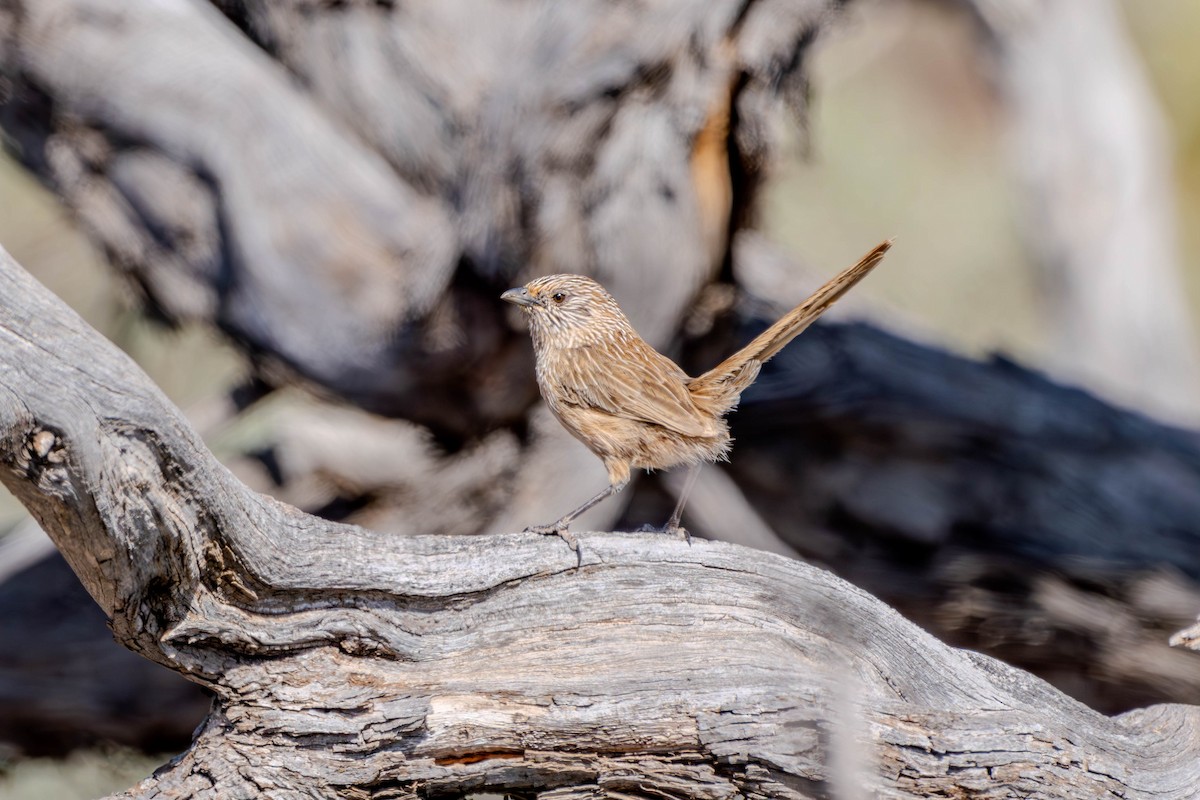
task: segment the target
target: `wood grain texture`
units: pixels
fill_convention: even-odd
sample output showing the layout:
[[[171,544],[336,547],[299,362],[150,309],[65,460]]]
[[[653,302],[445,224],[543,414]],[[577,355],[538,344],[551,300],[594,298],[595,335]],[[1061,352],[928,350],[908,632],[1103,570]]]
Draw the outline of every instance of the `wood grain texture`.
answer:
[[[767,523],[791,548],[895,606],[945,641],[983,651],[1040,675],[1092,707],[1114,712],[1161,702],[1200,703],[1200,658],[1168,646],[1168,637],[1195,617],[1200,599],[1200,436],[1119,407],[999,356],[977,361],[913,342],[866,323],[817,325],[772,361],[730,420],[736,443],[731,463],[721,466]],[[748,307],[727,321],[731,328],[696,342],[683,365],[697,370],[760,332],[781,309]],[[737,246],[739,270],[760,269],[773,252],[760,238],[743,234]],[[670,510],[669,500],[638,511],[650,518]]]
[[[264,449],[230,465],[266,492],[390,532],[518,530],[592,494],[605,478],[585,449],[529,411],[535,395],[526,336],[503,317],[494,295],[529,273],[569,269],[596,274],[614,289],[644,336],[660,346],[709,312],[687,312],[698,287],[716,274],[735,228],[732,278],[746,289],[737,249],[788,114],[805,121],[809,45],[831,19],[829,2],[612,4],[523,2],[407,4],[9,0],[0,4],[0,120],[8,145],[68,203],[164,318],[219,326],[251,354],[262,386],[315,385],[368,409],[420,421],[424,429],[318,410]],[[1164,640],[1200,607],[1195,488],[1200,477],[1196,437],[1105,405],[1006,362],[973,363],[860,326],[810,330],[764,394],[734,417],[738,441],[729,478],[787,544],[899,608],[944,639],[988,651],[1041,674],[1097,707],[1113,710],[1167,700],[1200,702],[1194,655],[1165,649]],[[702,372],[731,353],[766,313],[748,303],[735,317],[747,327],[718,326],[691,367]],[[661,485],[653,478],[633,488],[626,524],[663,520]],[[56,581],[28,580],[13,609],[47,598]],[[692,523],[715,536],[737,536],[720,513]],[[11,677],[15,697],[45,676],[36,668]],[[129,451],[151,466],[162,459],[152,438]],[[606,531],[620,512],[616,503],[586,523]],[[123,674],[129,693],[149,685],[139,675]],[[420,461],[427,485],[402,468]],[[240,563],[218,547],[214,564]],[[132,433],[105,432],[121,448]],[[52,374],[38,391],[58,392]]]
[[[583,533],[584,566],[559,541],[524,533],[483,537],[396,537],[313,518],[248,490],[212,458],[183,419],[132,363],[29,277],[5,253],[0,258],[0,477],[47,529],[127,647],[211,687],[218,699],[191,749],[125,795],[132,797],[422,797],[478,791],[547,792],[557,796],[829,797],[844,778],[830,770],[831,749],[854,749],[876,796],[1192,797],[1197,784],[1200,714],[1195,707],[1161,706],[1109,719],[1025,674],[983,656],[946,647],[877,600],[821,569],[729,544],[681,542],[651,534]]]

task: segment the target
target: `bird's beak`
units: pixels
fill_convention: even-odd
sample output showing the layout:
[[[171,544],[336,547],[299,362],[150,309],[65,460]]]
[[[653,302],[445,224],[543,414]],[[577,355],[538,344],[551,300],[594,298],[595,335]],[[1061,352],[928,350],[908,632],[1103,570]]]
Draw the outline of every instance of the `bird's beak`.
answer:
[[[508,290],[501,295],[501,299],[515,305],[527,307],[537,305],[538,301],[526,288],[522,287]]]

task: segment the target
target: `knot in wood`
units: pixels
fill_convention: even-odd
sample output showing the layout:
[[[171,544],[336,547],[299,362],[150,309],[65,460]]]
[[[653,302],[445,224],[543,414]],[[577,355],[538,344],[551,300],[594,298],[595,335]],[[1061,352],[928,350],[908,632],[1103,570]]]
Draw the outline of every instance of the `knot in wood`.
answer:
[[[27,438],[24,449],[28,467],[36,469],[60,465],[65,461],[66,455],[65,448],[59,433],[51,429],[43,427],[34,430]]]
[[[48,430],[42,429],[33,434],[30,438],[30,443],[31,449],[34,455],[41,460],[45,460],[50,453],[57,440],[55,434]]]

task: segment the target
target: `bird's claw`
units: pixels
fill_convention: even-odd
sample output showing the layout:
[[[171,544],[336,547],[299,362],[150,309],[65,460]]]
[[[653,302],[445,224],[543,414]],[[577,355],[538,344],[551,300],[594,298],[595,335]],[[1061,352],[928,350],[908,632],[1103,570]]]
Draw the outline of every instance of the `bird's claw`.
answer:
[[[563,540],[576,555],[577,564],[577,568],[581,566],[582,562],[582,552],[577,537],[566,528],[566,526],[558,524],[531,526],[524,528],[525,532],[546,535],[556,535]]]
[[[644,524],[635,532],[644,533],[654,533],[667,534],[683,540],[687,542],[689,546],[691,545],[692,537],[689,531],[682,526],[669,524],[659,527],[648,524]]]
[[[662,532],[683,540],[691,547],[692,542],[692,537],[689,531],[684,527],[680,525],[671,526],[667,524],[662,530]]]

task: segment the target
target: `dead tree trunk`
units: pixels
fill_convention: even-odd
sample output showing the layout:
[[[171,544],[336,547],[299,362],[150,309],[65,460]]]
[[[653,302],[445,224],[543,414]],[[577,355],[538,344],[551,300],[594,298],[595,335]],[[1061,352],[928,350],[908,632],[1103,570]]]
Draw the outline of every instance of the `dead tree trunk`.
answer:
[[[977,796],[1191,798],[1200,782],[1200,713],[1192,706],[1160,706],[1110,719],[1073,702],[1039,680],[984,656],[944,646],[872,597],[819,569],[731,544],[674,541],[651,534],[583,534],[583,568],[558,539],[525,534],[472,537],[396,537],[318,519],[248,490],[212,458],[187,423],[135,366],[0,252],[0,475],[56,542],[126,647],[213,689],[216,701],[190,750],[128,793],[129,797],[426,797],[484,791],[551,793],[555,796],[823,797],[864,784],[880,797]]]

